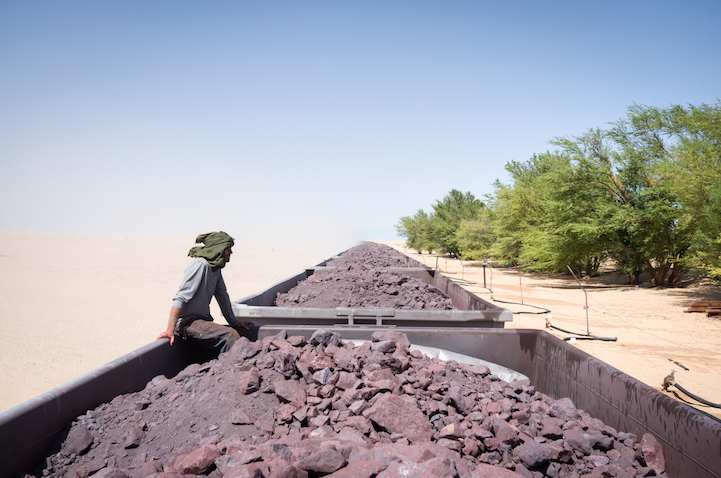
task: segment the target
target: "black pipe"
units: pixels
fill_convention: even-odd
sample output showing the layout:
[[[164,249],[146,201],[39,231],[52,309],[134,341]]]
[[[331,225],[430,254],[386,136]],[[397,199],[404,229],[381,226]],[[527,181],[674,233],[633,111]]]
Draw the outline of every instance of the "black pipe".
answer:
[[[702,404],[712,407],[717,408],[721,408],[721,404],[717,404],[706,400],[693,394],[685,389],[674,380],[673,385],[685,394]]]
[[[572,334],[578,337],[567,337],[562,340],[567,341],[573,338],[579,340],[590,340],[613,341],[617,341],[617,337],[603,337],[586,334],[582,334],[565,330],[558,327],[552,325],[548,321],[547,327],[566,333]]]
[[[499,300],[492,297],[491,298],[492,301],[502,303],[519,305],[523,306],[536,308],[542,310],[539,312],[532,312],[528,311],[512,312],[515,314],[539,314],[550,313],[551,311],[547,309],[537,306],[516,302]]]

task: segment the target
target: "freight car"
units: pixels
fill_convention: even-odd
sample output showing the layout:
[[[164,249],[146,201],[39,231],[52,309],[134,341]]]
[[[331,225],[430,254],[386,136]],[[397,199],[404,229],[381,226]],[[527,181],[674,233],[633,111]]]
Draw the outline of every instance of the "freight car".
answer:
[[[527,376],[536,389],[554,398],[568,397],[579,408],[617,429],[641,435],[651,432],[663,446],[668,477],[721,477],[721,423],[699,411],[672,399],[544,331],[502,329],[503,323],[512,319],[512,314],[465,291],[442,275],[424,268],[410,267],[409,273],[417,275],[449,295],[459,311],[451,312],[446,319],[434,313],[420,317],[398,315],[397,311],[377,311],[345,310],[296,312],[272,310],[275,297],[325,267],[323,263],[234,304],[235,313],[260,323],[250,331],[255,340],[286,330],[288,334],[310,336],[320,327],[338,332],[345,340],[369,340],[374,332],[391,328],[403,331],[413,344],[447,350],[495,363]],[[76,379],[0,414],[0,478],[17,476],[30,472],[40,464],[57,438],[78,415],[121,394],[143,389],[148,382],[158,375],[173,376],[190,363],[208,360],[206,354],[183,342],[171,348],[161,339]]]

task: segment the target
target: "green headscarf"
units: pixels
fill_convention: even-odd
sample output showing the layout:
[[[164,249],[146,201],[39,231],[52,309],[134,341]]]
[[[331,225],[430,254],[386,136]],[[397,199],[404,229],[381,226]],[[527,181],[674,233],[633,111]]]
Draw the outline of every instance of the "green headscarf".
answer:
[[[196,246],[190,249],[188,255],[191,257],[204,257],[209,263],[214,272],[219,268],[223,268],[225,264],[224,250],[229,247],[233,247],[234,243],[234,239],[225,232],[221,231],[198,235],[195,242],[204,244],[204,246]]]

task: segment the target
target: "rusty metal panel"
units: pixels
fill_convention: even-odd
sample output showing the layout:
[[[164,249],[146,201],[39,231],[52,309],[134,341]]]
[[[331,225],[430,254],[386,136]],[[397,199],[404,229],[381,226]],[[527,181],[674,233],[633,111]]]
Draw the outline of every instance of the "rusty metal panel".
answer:
[[[12,478],[17,473],[30,472],[47,454],[58,436],[63,432],[73,419],[89,410],[122,394],[143,389],[150,380],[159,374],[175,375],[192,360],[208,360],[208,355],[184,342],[169,348],[166,339],[154,342],[0,414],[0,478]]]
[[[543,331],[538,331],[538,343],[536,349],[534,383],[537,388],[553,398],[569,397],[577,407],[615,428],[636,434],[639,438],[645,433],[653,433],[663,446],[668,476],[676,478],[719,477],[721,472],[721,424],[700,411],[675,400],[605,363]]]

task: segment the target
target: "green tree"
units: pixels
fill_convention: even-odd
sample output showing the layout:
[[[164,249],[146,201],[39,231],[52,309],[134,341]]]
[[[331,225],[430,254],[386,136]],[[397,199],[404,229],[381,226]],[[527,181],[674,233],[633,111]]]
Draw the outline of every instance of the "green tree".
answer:
[[[510,161],[505,167],[512,179],[512,184],[508,185],[495,181],[494,192],[489,198],[488,214],[496,238],[491,248],[491,253],[500,263],[510,263],[510,257],[519,258],[526,264],[540,270],[547,270],[544,264],[548,263],[542,244],[549,241],[548,236],[552,232],[547,226],[547,219],[549,202],[548,197],[551,188],[546,179],[549,172],[555,169],[565,167],[563,159],[549,153],[535,155],[527,162]]]
[[[483,209],[484,205],[480,200],[475,198],[470,192],[463,193],[453,188],[442,200],[438,201],[433,205],[434,213],[431,220],[432,237],[441,252],[448,253],[456,256],[460,255],[460,250],[456,234],[463,220],[470,220],[475,219],[479,210]]]
[[[688,243],[688,247],[679,258],[679,272],[687,267],[703,268],[713,277],[721,279],[721,200],[721,103],[711,105],[682,107],[678,105],[663,109],[633,105],[630,109],[629,119],[617,125],[616,131],[619,135],[619,141],[626,147],[641,149],[646,145],[654,145],[662,159],[658,173],[658,177],[675,201],[673,205],[678,219],[676,226]]]
[[[702,266],[714,276],[721,268],[719,262],[719,204],[721,177],[719,154],[721,116],[717,107],[659,109],[635,106],[630,108],[627,116],[608,131],[594,129],[577,138],[557,138],[552,141],[556,151],[535,156],[526,163],[511,162],[506,166],[513,180],[512,186],[497,184],[490,206],[491,217],[498,240],[495,245],[496,254],[516,255],[527,265],[538,271],[562,270],[568,264],[593,274],[607,257],[613,259],[618,269],[637,282],[641,272],[649,272],[657,285],[677,283],[690,265]]]
[[[646,271],[653,273],[656,285],[677,283],[690,266],[705,268],[711,275],[720,266],[719,259],[721,230],[718,226],[719,204],[716,199],[721,177],[721,104],[685,108],[678,105],[663,109],[636,105],[630,107],[627,118],[616,123],[610,134],[617,144],[623,159],[618,172],[624,177],[633,200],[632,205],[636,214],[629,226],[629,232],[635,234],[636,247],[629,248],[629,253],[641,256]]]
[[[434,248],[432,237],[431,223],[432,217],[430,216],[421,209],[416,212],[413,216],[407,216],[401,217],[395,227],[398,235],[405,238],[407,247],[413,248],[420,253],[425,250],[431,252]]]
[[[461,256],[466,259],[479,260],[486,258],[491,254],[491,249],[495,241],[492,224],[485,209],[479,209],[475,218],[462,220],[456,234],[456,237]]]

